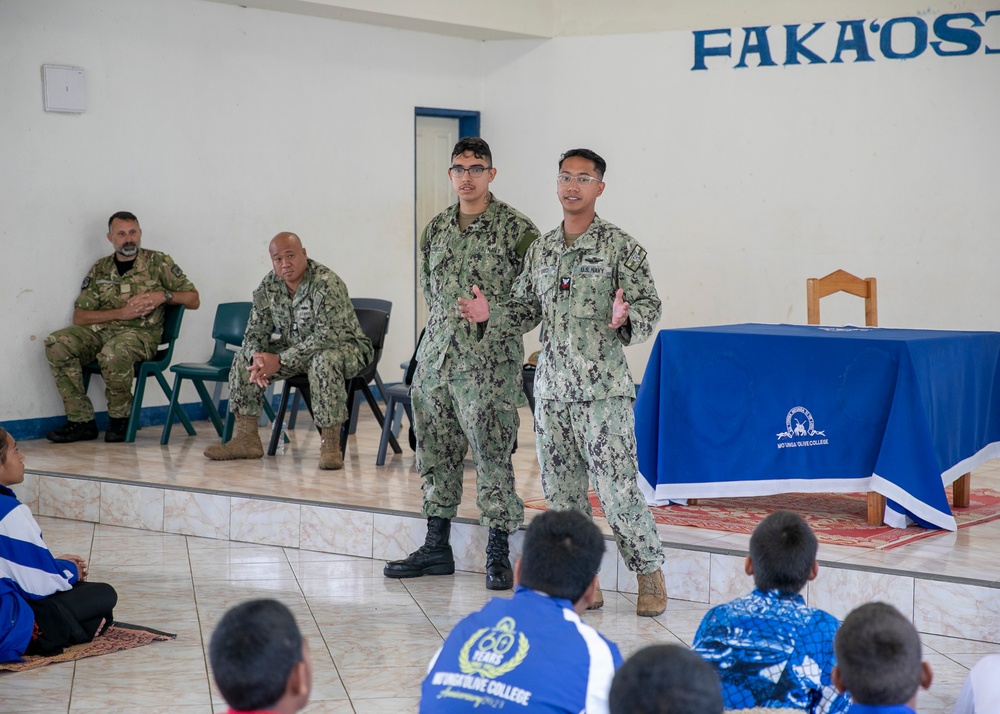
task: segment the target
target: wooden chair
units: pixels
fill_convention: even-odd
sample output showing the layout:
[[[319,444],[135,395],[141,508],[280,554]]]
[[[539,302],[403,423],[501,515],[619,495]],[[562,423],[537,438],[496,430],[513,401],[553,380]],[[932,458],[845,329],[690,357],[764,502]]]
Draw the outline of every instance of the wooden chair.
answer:
[[[877,295],[876,278],[870,277],[861,279],[843,270],[837,270],[824,277],[807,279],[807,322],[811,325],[820,325],[820,299],[834,293],[842,291],[863,298],[865,302],[865,325],[874,327],[878,325],[877,310]],[[868,492],[867,521],[870,525],[882,525],[886,503],[884,495],[874,492]],[[953,483],[953,506],[957,508],[967,508],[970,502],[971,476],[967,472]]]
[[[876,279],[872,277],[861,279],[843,270],[837,270],[822,278],[807,278],[807,323],[813,325],[820,325],[820,299],[834,293],[843,291],[856,296],[861,297],[865,300],[865,326],[878,326],[877,313]]]

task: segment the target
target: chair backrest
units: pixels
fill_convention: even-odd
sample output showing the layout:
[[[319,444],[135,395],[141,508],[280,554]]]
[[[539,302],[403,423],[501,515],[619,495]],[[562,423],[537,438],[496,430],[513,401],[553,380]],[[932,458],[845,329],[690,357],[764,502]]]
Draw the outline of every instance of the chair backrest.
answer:
[[[374,349],[374,355],[370,363],[361,370],[355,378],[363,379],[367,383],[373,379],[377,370],[377,366],[381,356],[388,328],[390,313],[385,311],[372,308],[356,307],[355,311],[363,332],[370,340]]]
[[[227,345],[241,346],[252,307],[252,302],[231,302],[219,304],[216,312],[212,335],[216,340],[220,340]]]
[[[168,305],[165,307],[163,331],[160,341],[160,345],[155,355],[149,362],[158,363],[161,369],[166,369],[171,359],[175,342],[179,336],[180,329],[185,307],[181,305]]]
[[[878,326],[876,279],[871,277],[861,279],[843,270],[837,270],[822,278],[807,278],[807,318],[808,324],[819,325],[820,320],[819,300],[827,295],[842,291],[865,299],[865,325],[870,326]]]
[[[372,298],[356,297],[351,299],[352,304],[355,309],[362,308],[377,309],[391,314],[392,305],[392,301],[376,298]]]

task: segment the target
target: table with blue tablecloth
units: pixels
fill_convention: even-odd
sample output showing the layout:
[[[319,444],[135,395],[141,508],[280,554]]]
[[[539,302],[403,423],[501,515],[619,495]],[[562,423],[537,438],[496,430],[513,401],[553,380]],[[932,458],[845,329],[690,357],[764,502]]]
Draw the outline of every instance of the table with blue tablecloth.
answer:
[[[885,523],[899,528],[911,523],[954,530],[956,525],[944,488],[986,460],[1000,456],[1000,332],[980,332],[793,325],[743,324],[663,330],[656,338],[635,403],[636,431],[641,487],[649,503],[662,504],[683,499],[763,495],[791,492],[876,492],[886,496]]]

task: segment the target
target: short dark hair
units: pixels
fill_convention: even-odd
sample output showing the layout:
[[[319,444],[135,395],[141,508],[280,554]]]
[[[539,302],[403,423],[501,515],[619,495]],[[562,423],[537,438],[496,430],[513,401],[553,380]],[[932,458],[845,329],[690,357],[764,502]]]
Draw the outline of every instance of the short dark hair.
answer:
[[[600,531],[590,518],[577,510],[545,511],[533,519],[525,534],[521,558],[519,583],[525,587],[540,591],[554,597],[566,599],[574,603],[580,600],[598,572],[605,549],[605,541]]]
[[[492,168],[492,156],[490,148],[487,142],[481,138],[477,137],[462,137],[456,144],[453,149],[451,158],[453,159],[467,152],[471,152],[475,158],[487,160]]]
[[[245,602],[232,608],[223,615],[211,637],[209,655],[215,681],[222,695],[231,708],[240,711],[266,710],[271,708],[283,697],[292,670],[303,658],[303,644],[300,632],[293,616],[286,606],[274,599],[259,599]]]
[[[108,221],[108,228],[110,232],[113,221],[117,219],[120,220],[138,223],[138,219],[133,213],[126,211],[118,211],[111,215]]]
[[[694,652],[682,645],[650,645],[635,653],[617,670],[610,689],[609,706],[611,714],[722,714],[724,706],[719,677],[714,668]]]
[[[770,514],[757,525],[750,539],[749,552],[753,567],[753,575],[756,588],[760,590],[777,590],[787,593],[799,593],[808,581],[815,563],[818,546],[817,540],[811,528],[799,514],[783,509]]]
[[[921,645],[919,635],[911,622],[894,607],[884,602],[871,602],[854,609],[847,617],[836,633],[834,643],[837,666],[842,683],[855,703],[871,705],[896,705],[908,703],[920,685],[922,674]]]
[[[8,445],[7,440],[8,432],[2,427],[0,427],[0,466],[6,463]]]
[[[559,165],[559,169],[561,172],[564,161],[569,158],[578,157],[588,160],[594,163],[596,171],[600,174],[600,178],[603,178],[606,172],[607,164],[603,158],[595,152],[591,150],[583,148],[567,150],[560,158]]]

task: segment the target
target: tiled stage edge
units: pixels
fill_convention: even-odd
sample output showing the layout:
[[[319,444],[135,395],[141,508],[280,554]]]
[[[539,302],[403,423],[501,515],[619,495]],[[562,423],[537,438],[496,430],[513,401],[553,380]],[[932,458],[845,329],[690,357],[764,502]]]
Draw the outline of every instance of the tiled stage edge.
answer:
[[[229,493],[183,490],[157,485],[142,486],[108,479],[88,478],[30,471],[16,490],[20,499],[38,515],[184,535],[295,548],[378,559],[401,558],[424,543],[425,520],[416,515]],[[958,579],[821,561],[820,576],[807,586],[806,601],[841,618],[857,605],[874,600],[888,601],[909,617],[923,633],[1000,643],[1000,590],[994,582]],[[744,572],[745,551],[664,542],[666,584],[671,598],[714,604],[745,594],[748,580]],[[451,529],[457,569],[483,573],[488,529],[464,519],[455,519]],[[636,576],[625,567],[613,543],[609,542],[600,578],[603,589],[637,593]],[[522,532],[511,539],[512,560],[520,554]]]

